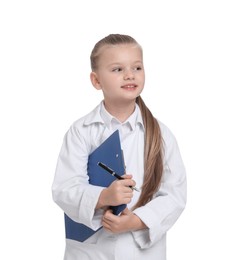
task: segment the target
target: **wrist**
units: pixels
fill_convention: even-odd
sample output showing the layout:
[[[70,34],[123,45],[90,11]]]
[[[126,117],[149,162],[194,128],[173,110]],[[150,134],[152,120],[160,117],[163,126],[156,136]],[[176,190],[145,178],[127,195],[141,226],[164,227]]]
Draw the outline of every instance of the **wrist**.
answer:
[[[147,227],[145,224],[137,215],[133,213],[133,231],[141,230],[142,229],[146,229]]]
[[[107,189],[105,187],[101,192],[99,196],[98,203],[97,201],[96,209],[98,209],[106,207],[107,205],[105,198],[106,198],[106,193]]]

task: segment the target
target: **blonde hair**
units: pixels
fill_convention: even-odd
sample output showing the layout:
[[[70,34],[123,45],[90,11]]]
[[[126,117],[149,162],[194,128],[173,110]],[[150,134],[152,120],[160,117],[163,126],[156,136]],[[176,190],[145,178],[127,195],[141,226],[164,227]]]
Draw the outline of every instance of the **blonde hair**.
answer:
[[[144,179],[142,188],[142,192],[138,201],[134,207],[135,208],[141,207],[151,200],[159,188],[161,182],[163,171],[163,145],[160,127],[157,120],[153,116],[141,97],[139,95],[136,99],[136,103],[138,104],[141,111],[142,116],[145,129],[144,161]],[[121,34],[111,34],[97,42],[93,49],[91,53],[90,59],[91,63],[91,68],[94,72],[98,67],[98,61],[100,57],[102,47],[108,45],[131,44],[137,44],[141,49],[141,47],[135,39],[130,36]]]

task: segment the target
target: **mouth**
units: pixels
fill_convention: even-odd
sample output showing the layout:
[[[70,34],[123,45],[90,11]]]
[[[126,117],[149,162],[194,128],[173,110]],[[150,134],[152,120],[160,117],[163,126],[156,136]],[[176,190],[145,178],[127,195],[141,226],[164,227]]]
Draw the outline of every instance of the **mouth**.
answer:
[[[138,86],[134,84],[127,84],[123,86],[120,87],[123,89],[129,90],[133,90]]]

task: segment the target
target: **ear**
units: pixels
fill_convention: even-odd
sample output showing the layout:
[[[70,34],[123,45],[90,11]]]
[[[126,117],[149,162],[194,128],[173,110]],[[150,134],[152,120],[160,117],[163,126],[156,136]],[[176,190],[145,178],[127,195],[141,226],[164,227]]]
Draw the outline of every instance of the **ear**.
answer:
[[[93,86],[98,90],[102,89],[101,88],[100,82],[99,82],[97,73],[92,71],[90,74],[90,79],[92,83]]]

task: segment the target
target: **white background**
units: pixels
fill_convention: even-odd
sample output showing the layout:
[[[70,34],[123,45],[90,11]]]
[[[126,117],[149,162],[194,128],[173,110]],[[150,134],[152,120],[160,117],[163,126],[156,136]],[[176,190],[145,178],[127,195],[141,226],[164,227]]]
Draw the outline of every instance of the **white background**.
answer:
[[[110,33],[124,33],[132,35],[143,47],[146,73],[146,85],[142,96],[154,115],[168,126],[177,138],[187,171],[188,183],[188,200],[187,207],[176,224],[168,233],[168,260],[227,259],[234,259],[233,242],[234,224],[234,201],[233,138],[234,126],[233,122],[234,52],[234,8],[231,0],[161,1],[120,0],[116,1],[101,0],[69,1],[50,0],[32,1],[23,0],[19,1],[3,0],[0,4],[0,132],[0,172],[1,176],[0,189],[0,232],[1,242],[0,259],[43,259],[58,260],[63,258],[64,240],[63,212],[52,202],[51,189],[57,159],[64,135],[71,123],[91,110],[101,101],[102,95],[92,87],[89,78],[89,56],[95,42]]]

